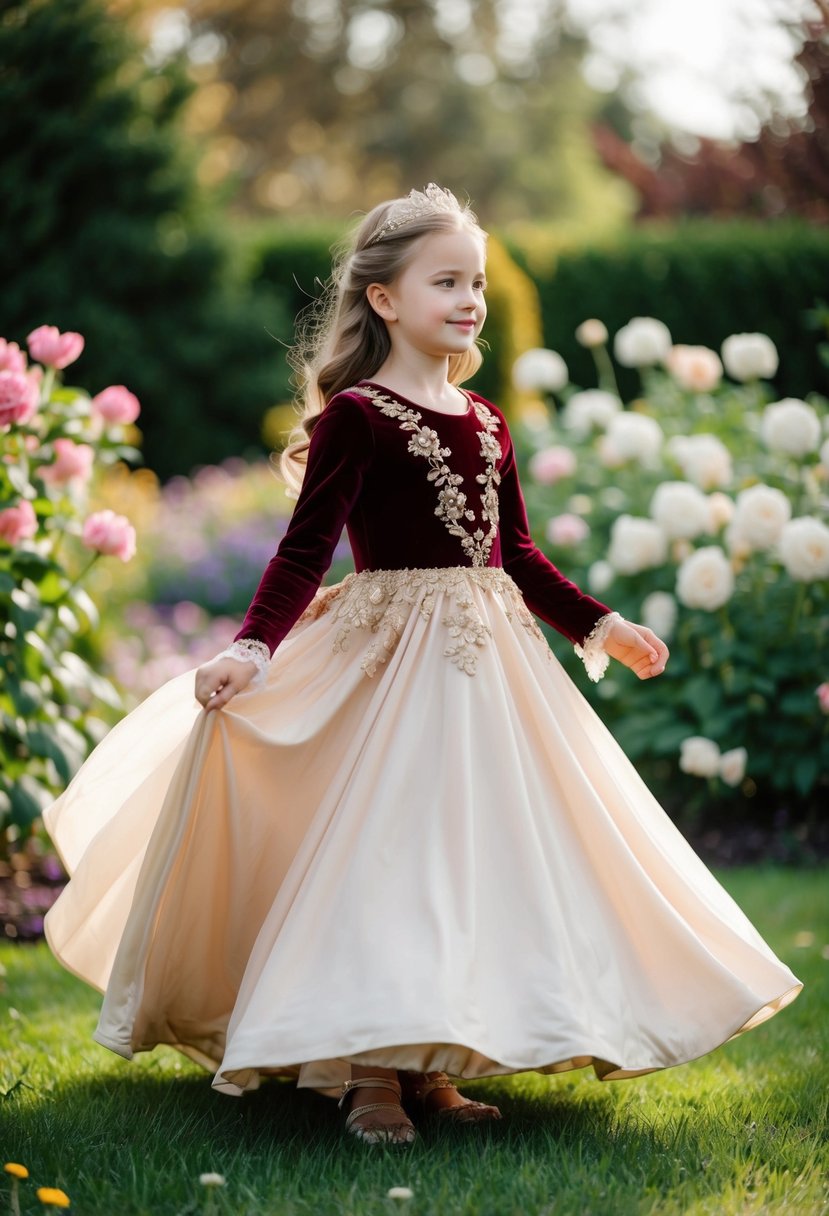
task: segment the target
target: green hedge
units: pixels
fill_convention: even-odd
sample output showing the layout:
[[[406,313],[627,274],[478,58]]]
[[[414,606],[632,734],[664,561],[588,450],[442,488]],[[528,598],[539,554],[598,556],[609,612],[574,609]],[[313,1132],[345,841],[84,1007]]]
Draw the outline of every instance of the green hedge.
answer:
[[[780,396],[802,396],[809,391],[829,392],[829,372],[818,356],[816,336],[807,329],[803,315],[829,293],[829,231],[797,223],[751,224],[743,222],[692,221],[669,227],[647,225],[621,234],[615,240],[591,247],[556,249],[554,233],[508,242],[511,253],[533,278],[541,295],[545,344],[563,354],[575,383],[588,387],[596,382],[591,356],[575,342],[574,329],[587,317],[599,317],[613,334],[635,315],[655,316],[668,325],[675,342],[705,345],[718,350],[723,337],[731,333],[760,331],[769,334],[781,354],[781,366],[774,382]],[[634,394],[639,382],[634,373],[623,371],[619,387],[625,400]]]

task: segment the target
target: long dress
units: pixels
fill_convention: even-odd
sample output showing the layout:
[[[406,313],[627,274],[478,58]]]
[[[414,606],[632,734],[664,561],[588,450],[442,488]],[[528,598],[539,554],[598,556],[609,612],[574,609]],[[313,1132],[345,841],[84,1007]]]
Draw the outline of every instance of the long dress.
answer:
[[[626,1078],[690,1061],[767,1019],[795,998],[801,987],[681,836],[550,650],[532,614],[552,623],[595,664],[609,609],[567,580],[532,544],[507,425],[498,408],[469,392],[467,413],[447,416],[365,381],[329,402],[312,433],[305,481],[286,535],[266,570],[236,641],[273,655],[265,673],[221,710],[206,714],[194,697],[193,672],[172,679],[125,717],[101,742],[44,818],[72,879],[46,919],[48,943],[62,964],[105,993],[96,1040],[126,1057],[164,1042],[213,1069],[216,1089],[237,1096],[273,1073],[333,1095],[356,1063],[476,1078],[531,1070],[549,1074],[590,1065],[601,1079]],[[319,587],[345,524],[358,571],[333,587]]]

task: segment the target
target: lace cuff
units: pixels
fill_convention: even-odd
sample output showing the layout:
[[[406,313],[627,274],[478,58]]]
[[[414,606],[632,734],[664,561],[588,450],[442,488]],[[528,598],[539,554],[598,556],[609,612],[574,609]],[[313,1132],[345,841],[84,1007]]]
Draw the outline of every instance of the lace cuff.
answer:
[[[583,646],[576,644],[574,648],[576,655],[582,659],[587,674],[591,681],[598,682],[604,675],[609,664],[610,658],[604,648],[604,643],[610,630],[615,623],[623,619],[618,612],[610,612],[601,617],[597,622],[586,639]]]
[[[216,657],[227,657],[242,661],[252,662],[256,668],[256,673],[247,688],[257,688],[263,686],[270,663],[270,651],[266,643],[254,638],[245,638],[233,642]]]

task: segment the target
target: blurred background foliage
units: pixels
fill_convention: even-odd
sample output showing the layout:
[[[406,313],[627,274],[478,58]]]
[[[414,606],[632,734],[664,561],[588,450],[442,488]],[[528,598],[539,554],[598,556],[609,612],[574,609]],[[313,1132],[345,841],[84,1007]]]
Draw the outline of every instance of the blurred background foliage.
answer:
[[[811,21],[789,17],[785,24],[803,84],[803,113],[783,116],[767,98],[755,140],[725,144],[677,136],[635,108],[635,90],[599,91],[585,82],[591,43],[564,0],[521,5],[500,0],[387,0],[370,5],[352,0],[164,0],[8,0],[0,14],[0,143],[4,176],[0,220],[14,238],[0,247],[0,332],[17,339],[45,319],[89,338],[77,373],[91,389],[127,377],[143,404],[144,459],[163,479],[222,456],[264,451],[261,419],[292,396],[285,354],[298,308],[318,294],[328,273],[331,246],[358,212],[387,196],[434,178],[464,193],[539,289],[545,342],[564,347],[578,376],[584,364],[570,337],[579,319],[599,311],[612,325],[639,311],[665,317],[678,341],[704,342],[734,326],[767,330],[787,352],[785,392],[818,386],[821,369],[801,316],[822,292],[829,239],[825,230],[829,104],[825,21],[820,4],[804,4]],[[510,406],[509,368],[513,348],[537,343],[538,303],[502,258],[505,308],[494,307],[486,336],[492,353],[476,387]],[[711,216],[740,223],[723,229],[711,220],[674,229],[674,221]],[[755,222],[768,215],[790,217],[784,231]]]

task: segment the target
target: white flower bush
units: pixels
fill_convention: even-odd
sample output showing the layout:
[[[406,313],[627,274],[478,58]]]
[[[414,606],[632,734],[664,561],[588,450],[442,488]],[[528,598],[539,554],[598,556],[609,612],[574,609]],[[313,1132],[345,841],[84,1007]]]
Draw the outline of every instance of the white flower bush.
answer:
[[[624,514],[614,521],[611,528],[610,543],[607,553],[607,560],[614,571],[630,575],[662,565],[666,560],[668,549],[667,537],[658,524],[649,519],[634,517]]]
[[[541,348],[534,348],[524,352],[515,361],[512,372],[513,382],[517,389],[524,391],[558,392],[567,385],[569,376],[566,363],[557,352]]]
[[[677,572],[676,593],[678,600],[687,607],[712,612],[724,606],[730,599],[734,591],[735,581],[733,568],[724,551],[719,546],[706,546],[695,550],[682,561]]]
[[[741,491],[737,496],[734,513],[728,532],[728,542],[732,549],[744,546],[751,550],[768,550],[777,543],[784,527],[791,517],[791,503],[784,492],[764,484],[758,484]]]
[[[687,482],[675,481],[665,481],[658,486],[651,500],[649,513],[669,539],[693,539],[711,530],[711,511],[707,496],[695,486]]]
[[[667,358],[672,346],[671,334],[666,325],[657,319],[649,317],[636,317],[616,333],[614,344],[614,353],[618,361],[622,366],[635,368],[651,366],[662,362]]]
[[[622,406],[600,323],[581,326],[578,340],[591,351],[601,385],[561,387],[546,428],[527,429],[526,442],[539,453],[524,483],[532,532],[566,574],[599,600],[670,641],[671,659],[664,676],[643,688],[617,669],[589,695],[599,700],[605,720],[667,806],[681,816],[736,799],[753,797],[752,810],[802,806],[821,814],[829,796],[829,402],[815,393],[782,397],[765,381],[778,371],[778,350],[764,333],[734,333],[724,340],[719,351],[674,343],[668,329],[654,318],[635,318],[610,340],[617,362],[642,373],[634,408]],[[542,453],[562,446],[574,453],[574,473],[557,480],[566,458]]]
[[[794,580],[806,582],[829,578],[829,527],[817,518],[805,516],[792,520],[784,526],[780,535],[779,546],[781,559],[788,573]]]
[[[620,399],[612,393],[598,389],[576,392],[569,397],[561,416],[562,425],[574,436],[582,439],[587,437],[594,428],[606,428],[615,414],[620,413],[623,407]]]
[[[709,490],[729,485],[733,479],[733,467],[731,453],[723,442],[713,434],[706,433],[691,435],[678,435],[671,438],[666,446],[669,455],[676,461],[684,477],[702,489]]]
[[[778,369],[779,358],[775,345],[767,335],[760,333],[731,334],[723,343],[721,348],[722,360],[727,374],[735,380],[745,382],[761,379],[769,379],[775,375]]]
[[[764,442],[768,448],[785,453],[795,457],[801,457],[815,450],[819,446],[821,435],[820,419],[814,409],[806,403],[797,399],[788,398],[770,405],[765,409],[762,420],[761,433]]]
[[[662,430],[658,422],[650,416],[629,411],[625,411],[613,415],[599,441],[599,449],[602,462],[612,469],[630,461],[635,461],[645,465],[653,465],[660,454],[664,439]]]

